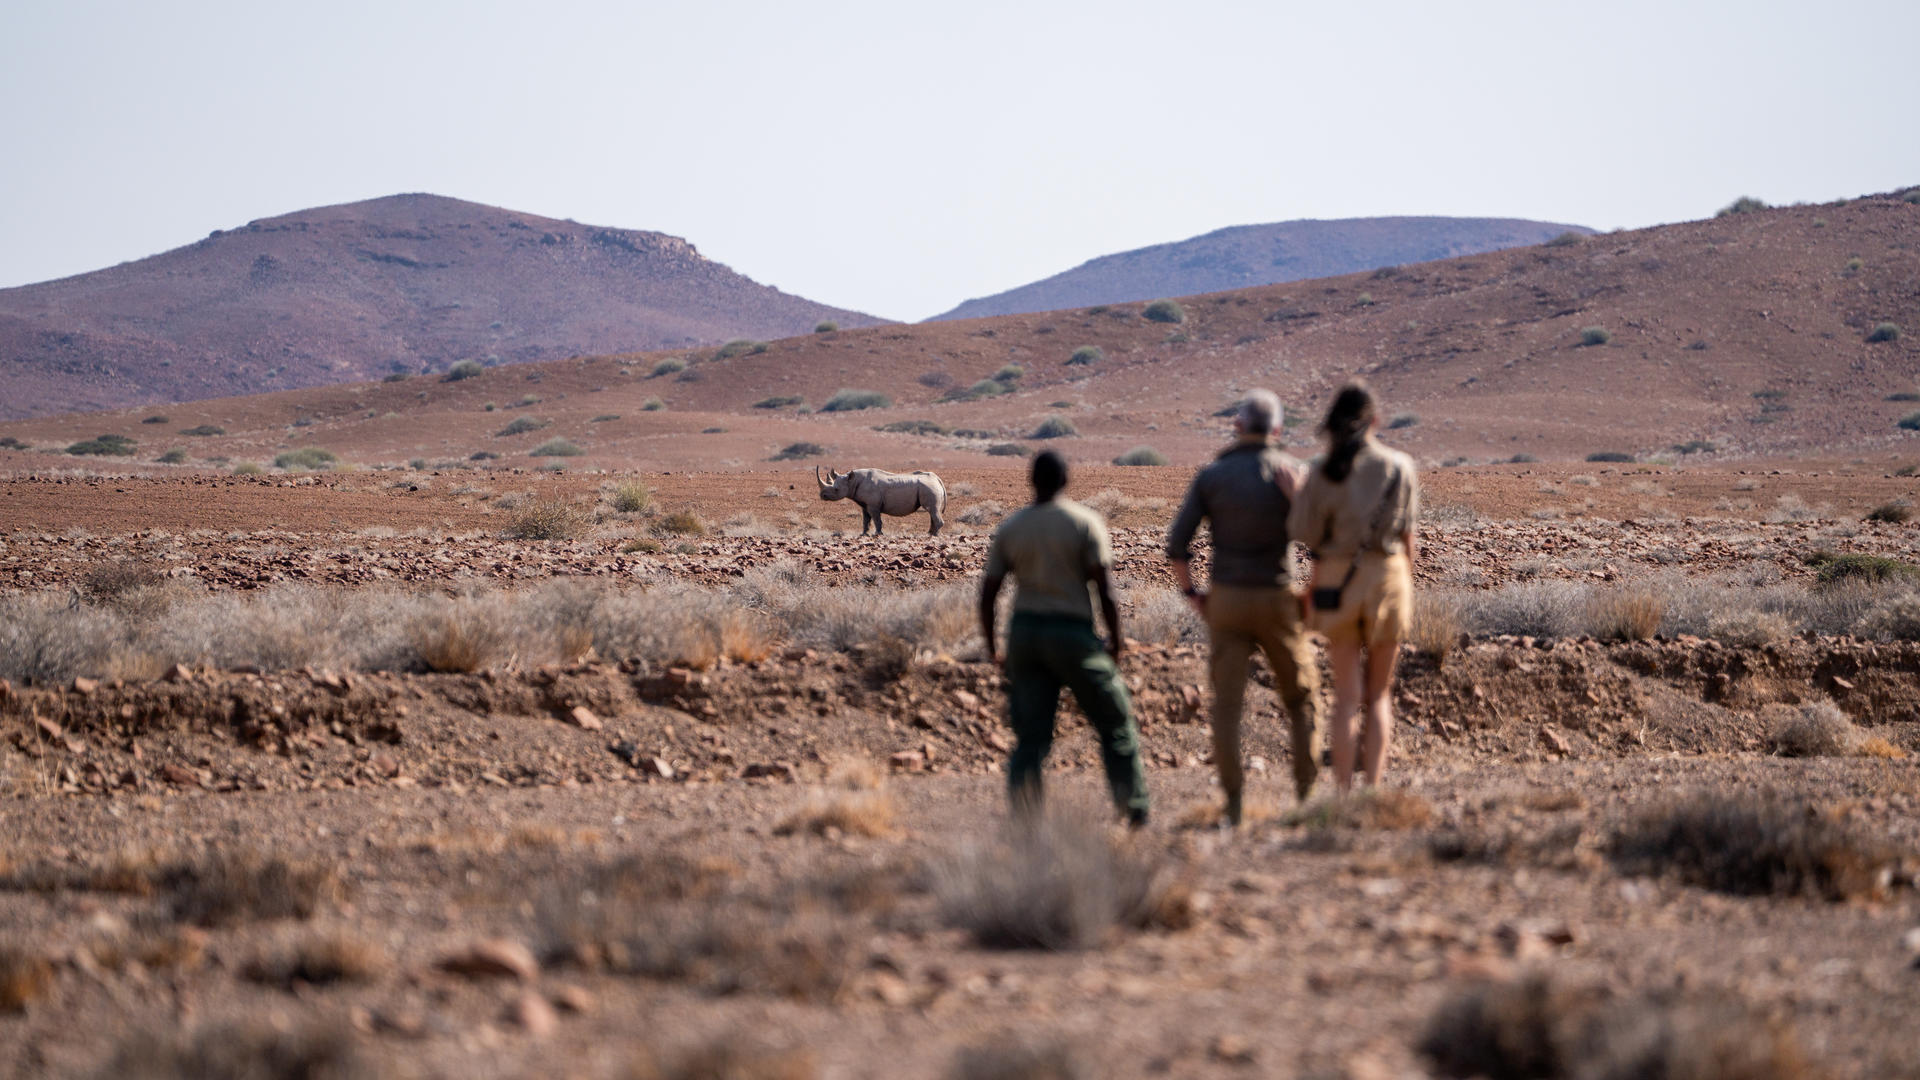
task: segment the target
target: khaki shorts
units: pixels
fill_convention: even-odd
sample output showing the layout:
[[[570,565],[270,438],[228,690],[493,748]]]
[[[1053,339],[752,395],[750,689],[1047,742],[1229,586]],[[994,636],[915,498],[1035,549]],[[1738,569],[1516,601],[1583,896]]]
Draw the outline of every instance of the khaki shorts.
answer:
[[[1343,591],[1341,607],[1331,612],[1314,611],[1309,614],[1308,625],[1333,644],[1376,646],[1396,645],[1408,636],[1412,614],[1412,583],[1410,563],[1404,552],[1385,555],[1368,551],[1358,556],[1358,569]],[[1347,565],[1330,562],[1316,570],[1316,580],[1324,585],[1336,584],[1347,574]]]

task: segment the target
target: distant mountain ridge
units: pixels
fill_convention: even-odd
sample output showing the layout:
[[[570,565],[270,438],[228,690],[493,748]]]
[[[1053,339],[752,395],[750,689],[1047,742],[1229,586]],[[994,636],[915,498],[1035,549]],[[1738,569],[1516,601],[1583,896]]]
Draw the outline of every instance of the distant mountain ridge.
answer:
[[[59,280],[0,291],[0,418],[171,402],[364,380],[397,371],[444,370],[462,359],[497,364],[802,334],[829,320],[850,328],[884,321],[782,293],[702,256],[687,240],[662,233],[584,225],[434,195],[410,194],[306,210],[256,221],[159,255]]]
[[[1575,225],[1515,219],[1434,217],[1380,217],[1331,220],[1309,219],[1225,228],[1188,239],[1102,256],[1059,274],[983,298],[971,299],[929,321],[1005,315],[1181,296],[1352,273],[1392,265],[1419,263],[1544,242],[1564,233],[1589,234],[1594,230]]]

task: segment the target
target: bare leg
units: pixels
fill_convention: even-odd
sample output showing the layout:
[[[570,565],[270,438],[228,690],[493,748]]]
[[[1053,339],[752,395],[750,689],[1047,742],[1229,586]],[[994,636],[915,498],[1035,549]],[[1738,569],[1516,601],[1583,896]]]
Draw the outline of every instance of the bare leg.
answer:
[[[1378,786],[1386,762],[1391,741],[1393,720],[1390,689],[1400,644],[1396,641],[1380,641],[1368,647],[1366,660],[1365,715],[1363,727],[1361,765],[1369,786]]]
[[[1338,792],[1344,793],[1351,790],[1355,759],[1354,718],[1361,698],[1363,678],[1363,661],[1360,645],[1328,643],[1328,657],[1335,684],[1334,704],[1328,727],[1335,781]]]

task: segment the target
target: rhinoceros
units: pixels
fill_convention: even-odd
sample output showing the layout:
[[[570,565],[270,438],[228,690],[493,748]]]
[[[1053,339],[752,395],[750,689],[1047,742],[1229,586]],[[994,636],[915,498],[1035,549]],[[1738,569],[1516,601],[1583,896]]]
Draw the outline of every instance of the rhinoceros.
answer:
[[[941,480],[931,472],[894,473],[876,469],[856,469],[841,474],[829,469],[826,478],[822,478],[816,465],[816,478],[823,501],[850,499],[861,507],[863,518],[862,536],[866,536],[869,524],[877,536],[882,533],[882,515],[905,516],[923,509],[929,513],[931,521],[929,535],[938,535],[944,525],[945,491]]]

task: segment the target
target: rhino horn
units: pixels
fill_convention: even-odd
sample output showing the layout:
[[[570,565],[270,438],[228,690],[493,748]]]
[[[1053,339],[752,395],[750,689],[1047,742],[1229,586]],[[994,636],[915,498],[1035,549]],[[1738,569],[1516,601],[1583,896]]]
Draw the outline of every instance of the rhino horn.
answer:
[[[823,489],[829,486],[827,481],[821,477],[820,468],[817,464],[815,470],[817,484]]]

